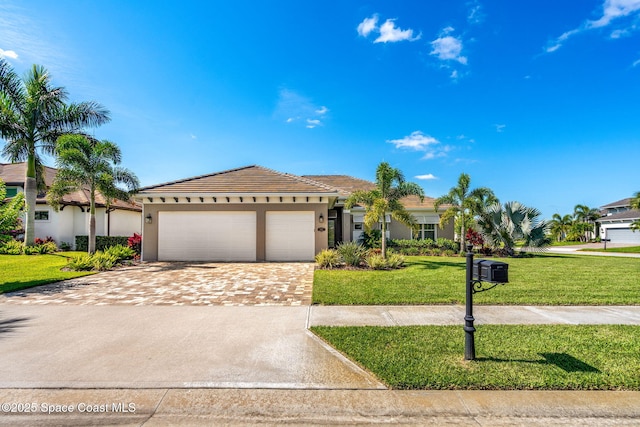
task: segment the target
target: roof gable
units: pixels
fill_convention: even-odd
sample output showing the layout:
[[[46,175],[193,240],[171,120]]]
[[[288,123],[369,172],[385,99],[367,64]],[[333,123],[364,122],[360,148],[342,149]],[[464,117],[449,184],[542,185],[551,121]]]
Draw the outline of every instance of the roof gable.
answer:
[[[150,194],[179,193],[188,194],[206,193],[221,194],[275,193],[290,193],[295,194],[310,193],[334,194],[338,191],[332,187],[316,181],[299,176],[276,171],[260,166],[253,165],[185,179],[141,188],[139,193]]]

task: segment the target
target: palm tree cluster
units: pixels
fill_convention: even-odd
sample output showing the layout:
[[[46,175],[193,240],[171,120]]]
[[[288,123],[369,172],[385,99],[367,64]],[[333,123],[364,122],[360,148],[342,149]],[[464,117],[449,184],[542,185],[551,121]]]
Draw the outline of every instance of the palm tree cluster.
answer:
[[[634,195],[631,201],[631,208],[634,209],[640,210],[640,191],[639,191],[634,194]],[[635,231],[640,231],[640,219],[636,219],[631,225],[631,229]]]
[[[381,224],[382,237],[381,242],[381,248],[382,256],[386,258],[386,214],[390,214],[396,220],[412,228],[417,226],[416,221],[399,200],[410,195],[419,197],[422,202],[424,198],[424,191],[418,184],[406,181],[402,172],[398,169],[391,167],[387,162],[381,162],[376,171],[375,189],[368,191],[355,191],[345,202],[345,208],[350,209],[357,205],[363,205],[365,209],[364,224],[366,229],[371,230],[377,223]]]
[[[24,189],[26,208],[25,234],[24,245],[32,245],[35,240],[35,209],[38,190],[46,190],[43,174],[42,154],[59,158],[58,182],[54,184],[55,194],[51,200],[58,200],[63,195],[76,190],[86,184],[91,191],[91,212],[95,213],[95,190],[105,191],[104,195],[108,202],[115,196],[127,201],[137,185],[137,179],[129,172],[115,168],[110,170],[105,165],[115,166],[120,160],[119,150],[114,151],[114,147],[107,148],[87,135],[85,129],[102,125],[110,120],[109,111],[101,105],[93,101],[76,103],[67,103],[68,94],[64,88],[55,86],[47,70],[43,66],[35,65],[21,79],[5,59],[0,57],[0,137],[6,141],[1,153],[12,162],[26,162],[25,184]],[[117,183],[125,183],[130,191],[126,192],[112,191]],[[91,221],[95,240],[95,215]],[[70,140],[64,135],[76,135]],[[71,147],[75,144],[76,151]],[[88,154],[85,149],[92,151]]]
[[[596,222],[601,217],[600,210],[581,204],[574,206],[574,211],[572,215],[562,215],[555,213],[552,218],[549,231],[553,239],[557,241],[588,241],[596,237]]]

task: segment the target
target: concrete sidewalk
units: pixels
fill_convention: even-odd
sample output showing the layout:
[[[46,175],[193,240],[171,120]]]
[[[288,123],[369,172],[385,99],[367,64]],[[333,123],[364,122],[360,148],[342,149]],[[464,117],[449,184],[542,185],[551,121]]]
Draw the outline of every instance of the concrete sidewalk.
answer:
[[[464,325],[465,305],[405,306],[318,306],[310,306],[308,325],[313,326],[396,326],[419,325]],[[474,315],[477,325],[486,324],[612,324],[640,325],[640,306],[496,306],[474,305]]]
[[[386,390],[281,390],[239,389],[142,389],[138,390],[0,390],[0,401],[31,403],[33,411],[26,413],[0,413],[0,425],[25,425],[34,426],[67,425],[81,426],[96,425],[156,426],[182,425],[199,426],[221,425],[236,426],[257,424],[267,426],[292,425],[413,425],[538,426],[560,425],[565,426],[635,426],[640,425],[640,392],[594,391],[583,392],[531,391],[408,391]]]

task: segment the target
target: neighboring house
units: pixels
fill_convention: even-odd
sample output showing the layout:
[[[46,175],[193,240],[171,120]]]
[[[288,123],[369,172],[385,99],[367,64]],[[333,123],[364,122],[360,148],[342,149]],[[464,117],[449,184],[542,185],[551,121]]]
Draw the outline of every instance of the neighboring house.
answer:
[[[317,253],[342,241],[355,240],[362,229],[363,209],[357,208],[347,211],[343,208],[347,196],[356,189],[370,189],[373,183],[346,176],[300,176],[279,172],[259,166],[249,166],[141,188],[136,197],[143,205],[143,240],[142,259],[148,261],[312,261]],[[433,199],[429,199],[417,208],[416,200],[408,207],[417,212],[424,230],[435,228],[439,218],[433,210]],[[411,238],[411,231],[391,222],[391,238]],[[453,237],[453,230],[436,231],[438,237]]]
[[[604,238],[610,239],[610,243],[633,243],[640,244],[640,231],[635,231],[630,228],[632,222],[636,220],[640,219],[640,210],[631,209],[631,198],[627,198],[602,206],[601,211],[603,217],[598,220],[600,224],[600,235]]]
[[[88,235],[90,198],[88,190],[74,192],[63,197],[58,213],[47,203],[46,194],[38,194],[35,210],[35,237],[43,239],[51,236],[59,246],[63,242],[75,247],[75,236],[82,235]],[[96,203],[96,236],[130,236],[134,233],[141,233],[141,205],[116,200],[107,208],[103,196],[98,193]],[[0,164],[0,178],[5,182],[7,189],[7,197],[13,197],[19,192],[24,192],[24,184],[26,163],[15,163],[13,164]],[[56,169],[49,167],[45,167],[45,184],[50,188],[56,173]]]

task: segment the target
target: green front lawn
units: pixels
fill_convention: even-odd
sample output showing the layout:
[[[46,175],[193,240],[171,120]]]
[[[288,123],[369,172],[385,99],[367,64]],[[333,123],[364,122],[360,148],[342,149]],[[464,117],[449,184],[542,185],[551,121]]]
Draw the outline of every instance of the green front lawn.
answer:
[[[312,327],[311,330],[394,389],[485,389],[640,390],[640,326],[609,325],[587,326],[559,325],[483,325],[476,327],[476,361],[464,361],[464,332],[462,326],[359,327]]]
[[[94,273],[88,272],[60,271],[67,263],[67,258],[81,253],[77,252],[63,252],[49,255],[0,255],[0,293],[8,292],[82,276]]]
[[[498,259],[509,264],[509,283],[473,296],[476,304],[555,305],[640,305],[640,259],[550,254],[543,254],[528,258]],[[397,271],[316,270],[314,278],[313,303],[346,305],[439,304],[463,303],[465,298],[465,257],[408,257],[407,267]]]

